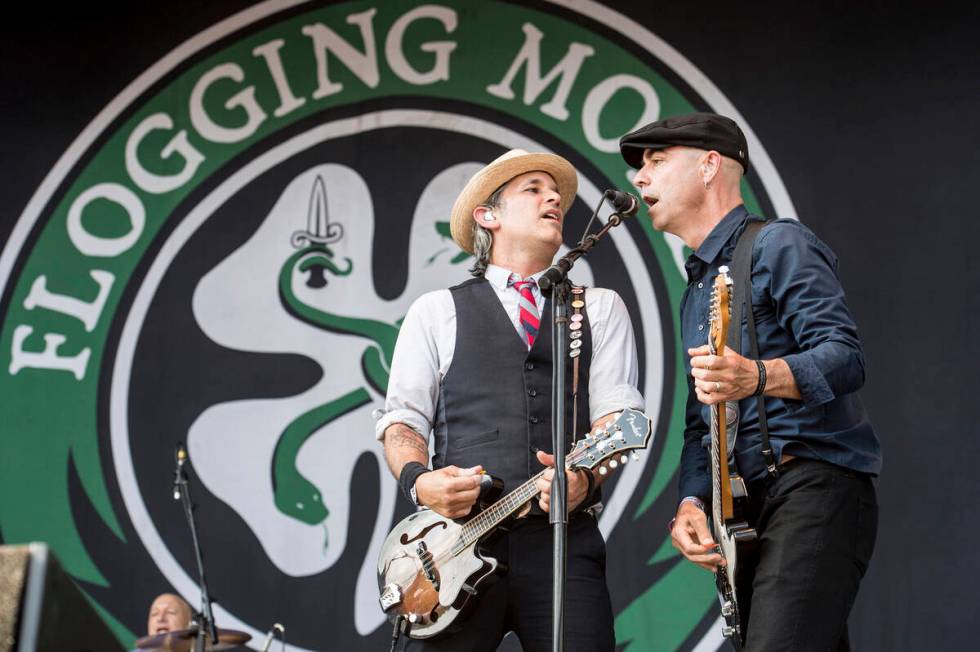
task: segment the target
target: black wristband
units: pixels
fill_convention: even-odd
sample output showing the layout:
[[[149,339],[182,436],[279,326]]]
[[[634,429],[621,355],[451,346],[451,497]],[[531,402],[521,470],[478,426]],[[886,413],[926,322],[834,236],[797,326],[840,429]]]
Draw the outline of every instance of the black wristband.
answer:
[[[399,485],[403,494],[414,506],[418,506],[412,496],[411,490],[414,488],[417,477],[431,470],[424,465],[416,461],[410,461],[404,465],[399,477]]]
[[[765,366],[762,360],[755,360],[758,367],[758,384],[756,389],[752,396],[757,397],[762,396],[765,390],[767,378]]]

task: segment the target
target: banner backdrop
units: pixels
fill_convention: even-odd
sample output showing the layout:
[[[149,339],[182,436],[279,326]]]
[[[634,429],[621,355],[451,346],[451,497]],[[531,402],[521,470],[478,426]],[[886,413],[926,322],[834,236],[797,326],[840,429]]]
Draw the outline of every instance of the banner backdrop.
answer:
[[[776,43],[763,44],[762,14],[687,17],[676,8],[653,11],[584,1],[320,3],[275,0],[259,4],[209,3],[208,7],[76,10],[39,30],[40,14],[25,13],[25,33],[5,40],[14,101],[6,105],[5,205],[0,346],[0,536],[4,542],[46,540],[125,644],[142,634],[152,596],[171,589],[197,604],[196,572],[187,524],[172,494],[174,446],[187,442],[198,525],[219,625],[249,632],[259,644],[273,621],[285,623],[292,650],[378,650],[391,634],[377,602],[376,565],[380,545],[392,525],[409,513],[374,438],[372,412],[382,405],[393,347],[407,306],[422,293],[466,279],[471,260],[449,237],[448,213],[458,190],[477,168],[512,147],[559,152],[579,169],[581,190],[564,227],[566,243],[574,243],[605,188],[628,188],[632,173],[617,153],[620,134],[662,116],[709,109],[738,119],[747,134],[753,167],[742,188],[751,211],[803,220],[839,252],[846,287],[868,348],[869,386],[864,394],[886,452],[879,547],[851,621],[857,649],[943,649],[966,640],[957,614],[972,601],[943,570],[943,542],[910,538],[976,495],[976,481],[919,468],[929,450],[912,424],[930,425],[935,441],[956,422],[956,406],[927,419],[916,408],[935,390],[903,355],[926,356],[930,327],[950,329],[895,305],[928,281],[896,268],[935,243],[915,231],[919,215],[880,196],[901,191],[907,168],[888,160],[892,174],[875,168],[885,146],[896,157],[928,155],[888,130],[903,121],[871,115],[872,105],[888,113],[893,69],[865,70],[878,31],[859,44],[851,40],[866,16],[838,16],[820,54],[794,52],[792,66]],[[615,475],[602,517],[618,642],[627,650],[713,650],[723,644],[711,576],[678,557],[663,526],[674,513],[685,391],[676,314],[685,283],[683,245],[640,218],[622,227],[572,273],[576,281],[616,289],[631,311],[641,362],[641,386],[655,429],[650,451]],[[930,626],[914,622],[920,599],[943,588],[947,601]],[[960,270],[969,298],[950,315],[977,315],[976,266]],[[977,452],[975,427],[943,439],[943,446]],[[952,212],[943,232],[977,228]],[[945,107],[921,108],[916,124],[942,117]],[[949,79],[941,92],[959,92],[961,76],[941,67]],[[976,354],[976,338],[940,336]],[[913,33],[912,15],[903,15],[895,34]],[[816,87],[843,95],[808,101]],[[916,492],[901,482],[902,469],[915,474]],[[949,373],[935,358],[929,380]],[[921,545],[914,569],[907,554]]]

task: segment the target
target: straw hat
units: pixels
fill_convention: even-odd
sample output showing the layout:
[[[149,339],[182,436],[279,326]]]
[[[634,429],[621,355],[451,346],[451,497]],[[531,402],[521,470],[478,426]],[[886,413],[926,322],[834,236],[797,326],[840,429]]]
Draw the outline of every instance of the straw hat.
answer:
[[[499,157],[476,173],[467,183],[457,198],[451,213],[451,232],[454,239],[461,248],[469,253],[473,254],[473,211],[487,200],[493,192],[512,179],[527,172],[542,171],[547,173],[555,180],[561,199],[561,209],[564,216],[573,203],[577,190],[577,174],[572,165],[561,156],[545,153],[530,153],[521,149],[512,149]]]

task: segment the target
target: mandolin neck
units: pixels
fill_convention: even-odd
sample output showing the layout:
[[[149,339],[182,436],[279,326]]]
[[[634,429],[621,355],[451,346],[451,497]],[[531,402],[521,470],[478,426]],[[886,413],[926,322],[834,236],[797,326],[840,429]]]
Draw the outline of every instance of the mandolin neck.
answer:
[[[490,532],[511,515],[517,512],[530,500],[534,499],[540,492],[535,481],[542,476],[545,471],[541,471],[473,518],[462,527],[459,540],[454,547],[454,553],[464,549]]]

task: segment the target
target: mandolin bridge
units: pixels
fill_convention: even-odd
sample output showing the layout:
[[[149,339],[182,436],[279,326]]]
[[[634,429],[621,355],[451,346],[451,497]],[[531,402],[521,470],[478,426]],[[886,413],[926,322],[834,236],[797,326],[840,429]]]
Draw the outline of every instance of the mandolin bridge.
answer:
[[[435,564],[432,554],[428,549],[424,541],[419,541],[417,547],[417,553],[422,564],[425,575],[437,592],[440,586],[437,574],[435,570]]]

